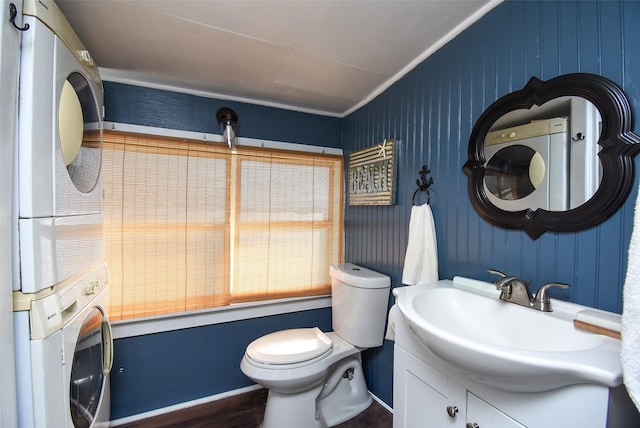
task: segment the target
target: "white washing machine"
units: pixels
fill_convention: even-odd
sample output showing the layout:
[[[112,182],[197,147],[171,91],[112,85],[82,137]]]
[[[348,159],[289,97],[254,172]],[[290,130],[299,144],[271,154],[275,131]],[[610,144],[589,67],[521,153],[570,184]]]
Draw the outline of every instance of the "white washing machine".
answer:
[[[22,21],[30,26],[22,35],[19,112],[17,199],[20,237],[19,250],[21,261],[21,284],[14,285],[25,293],[34,293],[65,280],[75,273],[85,271],[100,262],[104,256],[103,233],[103,191],[101,185],[103,90],[98,68],[56,5],[50,0],[24,0]]]
[[[90,428],[105,427],[109,425],[110,401],[109,374],[113,361],[111,328],[108,319],[108,283],[106,266],[102,264],[89,272],[64,282],[44,292],[28,295],[14,291],[14,324],[19,428]]]
[[[484,151],[486,160],[485,167],[484,188],[489,201],[499,208],[506,211],[532,210],[541,209],[553,211],[560,211],[568,209],[568,188],[569,184],[568,165],[569,160],[568,119],[563,117],[536,121],[515,127],[489,132],[485,140]]]

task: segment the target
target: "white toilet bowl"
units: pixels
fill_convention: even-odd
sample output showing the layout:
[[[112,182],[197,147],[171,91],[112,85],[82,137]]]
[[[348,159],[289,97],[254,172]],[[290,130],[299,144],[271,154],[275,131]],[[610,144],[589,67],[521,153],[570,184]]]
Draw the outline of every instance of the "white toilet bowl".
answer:
[[[372,398],[368,392],[362,369],[359,349],[343,340],[335,333],[323,333],[317,328],[284,330],[261,337],[249,345],[241,363],[241,369],[249,378],[269,389],[269,393],[262,428],[324,428],[334,426],[351,418],[366,409],[372,403]]]
[[[242,372],[254,381],[269,389],[269,393],[262,428],[326,428],[336,425],[349,419],[366,409],[372,402],[364,377],[361,361],[361,350],[382,345],[390,286],[390,277],[356,265],[346,263],[331,266],[330,273],[332,284],[332,323],[334,331],[326,334],[316,328],[291,329],[272,333],[257,339],[248,346],[240,365]]]

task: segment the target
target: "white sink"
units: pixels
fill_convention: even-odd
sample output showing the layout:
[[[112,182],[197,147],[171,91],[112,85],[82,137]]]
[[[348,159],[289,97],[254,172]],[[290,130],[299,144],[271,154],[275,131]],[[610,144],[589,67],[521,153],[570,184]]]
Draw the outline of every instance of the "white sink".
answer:
[[[478,381],[503,390],[523,392],[539,392],[579,383],[592,383],[615,387],[623,383],[620,362],[620,340],[574,328],[573,319],[578,311],[592,308],[552,299],[553,312],[545,313],[499,300],[498,293],[492,290],[493,284],[457,278],[453,281],[445,280],[429,285],[408,286],[394,289],[399,309],[411,330],[422,344],[435,355],[466,375]]]

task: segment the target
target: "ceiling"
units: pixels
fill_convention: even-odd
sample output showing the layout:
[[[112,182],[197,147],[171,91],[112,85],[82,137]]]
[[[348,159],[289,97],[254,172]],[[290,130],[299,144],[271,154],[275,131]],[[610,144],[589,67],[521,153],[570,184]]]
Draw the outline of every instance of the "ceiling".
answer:
[[[344,116],[369,101],[501,1],[497,0],[426,0],[416,1],[390,0],[258,1],[176,0],[55,0],[99,66],[104,80],[181,90],[218,98],[242,101],[340,117]]]

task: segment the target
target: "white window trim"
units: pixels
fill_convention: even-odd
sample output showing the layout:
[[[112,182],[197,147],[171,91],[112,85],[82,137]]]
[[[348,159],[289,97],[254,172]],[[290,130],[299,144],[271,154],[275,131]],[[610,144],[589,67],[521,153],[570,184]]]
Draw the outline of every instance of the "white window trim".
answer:
[[[229,322],[316,309],[331,307],[331,295],[326,295],[316,296],[280,299],[237,304],[194,311],[123,320],[112,322],[114,339],[126,338],[162,332]],[[221,134],[212,134],[112,122],[103,122],[103,129],[117,131],[204,141],[223,144]],[[318,153],[343,156],[343,149],[240,137],[238,137],[238,146],[268,148],[313,153]]]
[[[182,329],[223,323],[267,316],[331,307],[331,295],[326,295],[281,299],[237,304],[181,313],[170,314],[116,321],[112,323],[114,339],[124,338]]]

